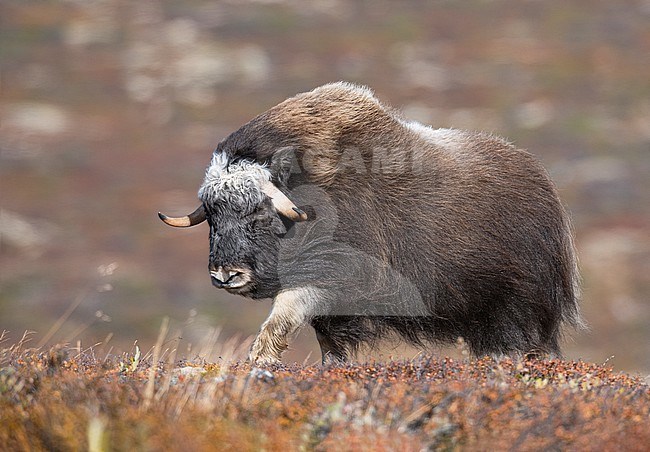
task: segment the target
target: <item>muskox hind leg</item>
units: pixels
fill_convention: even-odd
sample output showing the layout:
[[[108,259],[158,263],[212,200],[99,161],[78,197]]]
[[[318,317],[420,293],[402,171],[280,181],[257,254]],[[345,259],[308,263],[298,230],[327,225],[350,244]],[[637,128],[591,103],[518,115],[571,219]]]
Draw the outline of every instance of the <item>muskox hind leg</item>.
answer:
[[[330,336],[316,330],[316,335],[321,351],[321,361],[323,365],[330,364],[339,364],[347,361],[347,354],[344,348],[337,344],[335,342]]]
[[[354,354],[357,350],[360,344],[368,341],[372,341],[372,336],[367,328],[366,322],[366,318],[362,316],[338,315],[330,316],[317,316],[312,318],[311,325],[315,329],[317,338],[321,349],[322,357],[322,364],[339,364],[347,361],[350,354]]]
[[[313,318],[311,321],[311,325],[315,330],[317,339],[321,350],[322,360],[322,364],[330,364],[343,363],[348,359],[346,347],[337,338],[335,332],[332,327],[332,323],[336,323],[331,316],[319,316]]]
[[[262,325],[259,333],[252,345],[248,358],[255,363],[275,363],[280,361],[282,353],[287,349],[289,342],[303,325],[309,321],[320,298],[318,289],[308,288],[285,289],[277,294],[274,300],[272,309],[267,319]]]

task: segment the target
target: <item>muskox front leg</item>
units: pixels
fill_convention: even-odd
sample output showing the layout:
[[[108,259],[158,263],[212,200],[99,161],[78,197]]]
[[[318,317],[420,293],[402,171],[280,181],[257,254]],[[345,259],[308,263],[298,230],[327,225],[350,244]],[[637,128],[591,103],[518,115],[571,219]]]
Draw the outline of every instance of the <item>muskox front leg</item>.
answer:
[[[311,288],[285,289],[275,296],[272,309],[267,319],[262,325],[259,333],[252,345],[249,357],[253,363],[272,363],[279,362],[282,354],[287,348],[290,340],[294,337],[301,327],[305,325],[315,313],[315,308],[319,299],[319,290]]]

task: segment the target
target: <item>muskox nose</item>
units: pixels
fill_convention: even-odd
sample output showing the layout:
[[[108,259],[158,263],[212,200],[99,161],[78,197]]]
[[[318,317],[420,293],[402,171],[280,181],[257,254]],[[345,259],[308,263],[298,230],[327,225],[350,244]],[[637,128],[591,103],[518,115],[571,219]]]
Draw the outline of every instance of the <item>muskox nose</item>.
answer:
[[[210,272],[211,276],[218,282],[222,284],[225,284],[240,274],[242,272],[231,270],[227,267],[219,266],[217,269]]]
[[[244,280],[243,276],[244,274],[243,270],[227,267],[220,266],[215,269],[211,269],[210,272],[214,285],[218,287],[231,287],[240,285]]]

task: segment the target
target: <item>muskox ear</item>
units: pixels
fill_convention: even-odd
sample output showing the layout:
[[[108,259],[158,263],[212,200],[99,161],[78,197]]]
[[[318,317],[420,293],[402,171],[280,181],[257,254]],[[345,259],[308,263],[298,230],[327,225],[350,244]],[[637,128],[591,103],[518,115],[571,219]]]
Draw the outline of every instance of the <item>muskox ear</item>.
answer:
[[[292,147],[285,147],[277,150],[272,156],[270,160],[270,168],[274,182],[282,186],[286,186],[288,180],[292,174],[300,173],[301,172],[296,155],[295,149]]]

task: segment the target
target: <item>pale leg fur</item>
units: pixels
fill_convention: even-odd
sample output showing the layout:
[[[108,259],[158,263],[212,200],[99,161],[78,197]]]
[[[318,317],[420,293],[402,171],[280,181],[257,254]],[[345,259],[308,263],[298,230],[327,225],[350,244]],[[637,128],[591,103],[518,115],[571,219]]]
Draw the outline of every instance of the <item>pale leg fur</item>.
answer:
[[[302,326],[306,324],[314,313],[319,297],[320,290],[308,287],[283,290],[274,299],[272,309],[267,319],[262,325],[259,333],[252,345],[249,356],[252,363],[275,363],[280,361],[282,352],[287,349],[289,340],[293,338]]]

